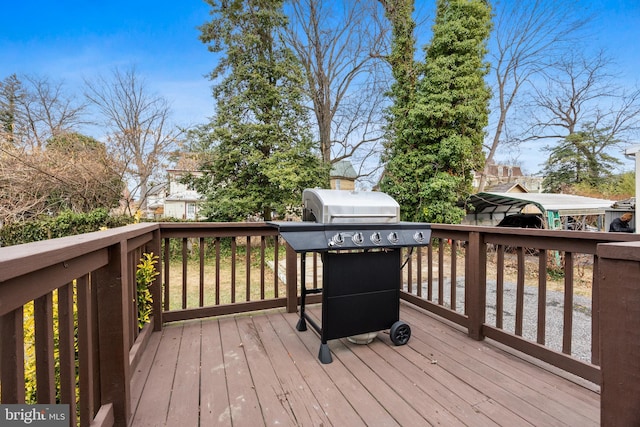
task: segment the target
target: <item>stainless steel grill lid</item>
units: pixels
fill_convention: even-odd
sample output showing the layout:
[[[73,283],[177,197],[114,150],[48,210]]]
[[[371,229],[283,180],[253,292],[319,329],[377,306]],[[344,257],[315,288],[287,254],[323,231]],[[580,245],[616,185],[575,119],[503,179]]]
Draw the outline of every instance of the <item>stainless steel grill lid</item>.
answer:
[[[317,189],[306,189],[303,193],[304,212],[302,222],[275,222],[270,224],[278,227],[281,235],[297,252],[314,251],[325,251],[345,249],[362,249],[425,246],[429,244],[430,234],[430,224],[401,222],[399,204],[389,195],[379,192],[364,192]]]
[[[396,223],[400,221],[400,206],[391,196],[381,192],[368,192],[320,189],[305,189],[303,193],[303,203],[304,207],[303,220],[326,224],[333,223]]]

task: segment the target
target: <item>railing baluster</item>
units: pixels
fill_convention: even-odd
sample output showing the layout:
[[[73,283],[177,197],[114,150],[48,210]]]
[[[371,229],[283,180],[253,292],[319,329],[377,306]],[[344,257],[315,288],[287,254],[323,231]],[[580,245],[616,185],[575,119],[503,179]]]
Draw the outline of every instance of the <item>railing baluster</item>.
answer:
[[[422,297],[422,257],[423,249],[422,247],[418,247],[416,248],[417,256],[416,254],[417,271],[416,276],[417,274],[417,295],[418,297]]]
[[[564,261],[564,314],[563,337],[563,345],[562,352],[570,355],[572,346],[573,302],[573,280],[574,276],[573,253],[571,252],[565,252]]]
[[[274,297],[277,298],[279,297],[279,239],[277,235],[274,238]],[[287,257],[287,272],[290,266],[288,265],[289,259]]]
[[[183,237],[182,242],[182,309],[187,309],[187,285],[188,281],[187,279],[188,271],[187,267],[188,261],[188,239]]]
[[[75,358],[74,309],[73,301],[74,293],[73,282],[58,289],[58,319],[59,341],[60,379],[60,393],[61,403],[70,405],[70,425],[75,427],[77,419],[75,415],[77,411],[76,406],[76,381]]]
[[[220,305],[221,281],[220,283],[221,277],[220,271],[221,261],[221,251],[220,247],[221,243],[219,237],[216,237],[215,242],[215,305]]]
[[[93,332],[91,326],[94,324],[92,320],[94,316],[93,314],[91,292],[89,277],[85,275],[77,279],[77,300],[78,322],[78,347],[79,369],[80,411],[80,425],[85,426],[89,424],[94,415],[94,373]]]
[[[245,301],[251,301],[251,285],[250,287],[251,281],[251,236],[247,236],[246,241],[246,281],[245,279],[246,285],[246,297]]]
[[[592,317],[591,332],[592,345],[591,350],[591,362],[596,365],[600,365],[600,281],[599,276],[600,264],[598,255],[593,255],[592,295],[592,306],[591,313]]]
[[[56,396],[55,381],[54,356],[53,321],[53,301],[52,293],[48,293],[34,301],[35,339],[36,375],[36,380],[37,386],[36,391],[38,403],[44,404],[51,403],[55,403]]]
[[[260,257],[260,298],[263,299],[265,298],[265,271],[266,261],[265,257],[266,241],[266,236],[261,236]],[[274,259],[274,263],[277,263],[278,259]]]
[[[427,275],[427,301],[433,301],[433,240],[431,240],[431,244],[427,248],[427,262],[428,266]]]
[[[99,303],[98,288],[98,272],[95,271],[90,274],[91,312],[91,330],[92,338],[91,342],[90,357],[94,360],[92,361],[93,373],[93,383],[91,384],[93,388],[93,407],[96,412],[91,414],[92,418],[101,406],[101,397],[102,381],[100,373],[100,353],[99,330],[99,312],[98,307]]]
[[[237,251],[236,240],[235,236],[231,238],[231,303],[236,303],[236,261],[237,263],[236,255]]]
[[[205,256],[205,241],[204,237],[200,237],[199,240],[199,307],[204,307],[204,296],[205,292],[204,287],[204,278]]]
[[[165,237],[164,242],[164,255],[163,259],[164,273],[164,305],[163,307],[164,311],[169,311],[170,307],[170,287],[171,289],[170,280],[170,262],[171,264],[170,255],[170,239]]]
[[[518,247],[516,251],[517,253],[517,279],[516,302],[516,307],[515,334],[522,337],[523,329],[524,307],[524,297],[525,275],[525,268],[524,247]]]
[[[540,250],[538,254],[538,290],[537,333],[537,343],[543,345],[546,343],[546,310],[547,288],[547,275],[546,271],[547,265],[547,254],[546,250]]]
[[[504,257],[505,249],[504,245],[497,245],[496,248],[496,278],[497,282],[496,285],[496,328],[503,329],[504,307]]]
[[[456,310],[456,300],[457,294],[456,296],[457,276],[457,241],[452,239],[451,244],[451,277],[450,281],[451,285],[450,290],[450,298],[451,310]]]
[[[286,281],[287,313],[294,313],[297,311],[298,301],[298,258],[297,254],[289,244],[285,245],[286,250],[285,254],[286,258]],[[306,256],[303,253],[302,256]]]
[[[128,304],[130,324],[129,325],[130,330],[128,335],[129,337],[129,342],[128,344],[129,348],[133,345],[138,334],[138,325],[137,318],[138,320],[137,297],[137,292],[136,267],[142,257],[142,252],[141,248],[137,248],[128,254],[128,265],[135,267],[130,269],[126,272],[128,275],[128,280],[125,282],[129,284],[127,291],[129,297],[128,301],[133,301],[133,304]]]
[[[443,306],[444,282],[444,239],[439,239],[438,252],[438,304]]]

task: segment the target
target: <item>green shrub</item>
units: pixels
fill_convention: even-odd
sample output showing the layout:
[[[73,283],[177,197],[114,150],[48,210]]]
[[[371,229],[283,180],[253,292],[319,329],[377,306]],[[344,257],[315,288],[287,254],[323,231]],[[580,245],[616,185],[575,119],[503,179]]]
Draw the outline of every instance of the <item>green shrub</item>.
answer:
[[[145,324],[149,322],[150,317],[152,310],[152,296],[149,287],[153,282],[155,278],[159,274],[155,266],[158,261],[158,256],[152,253],[145,253],[137,266],[136,276],[137,288],[137,297],[138,323],[139,329],[143,328]]]
[[[0,246],[10,246],[55,238],[68,236],[97,231],[104,228],[113,228],[133,223],[135,218],[128,216],[113,216],[105,209],[97,209],[87,213],[77,213],[70,211],[65,211],[54,217],[41,217],[37,219],[7,224],[0,229]]]

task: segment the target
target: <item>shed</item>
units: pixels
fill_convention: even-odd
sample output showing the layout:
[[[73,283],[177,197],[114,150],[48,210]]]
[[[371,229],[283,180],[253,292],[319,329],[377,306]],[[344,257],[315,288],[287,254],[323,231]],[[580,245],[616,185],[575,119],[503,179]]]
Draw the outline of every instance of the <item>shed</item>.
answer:
[[[330,175],[330,179],[331,189],[344,190],[355,190],[355,182],[358,176],[351,162],[347,160],[341,160],[332,164]]]
[[[536,213],[541,215],[546,228],[555,229],[591,229],[604,230],[604,219],[605,213],[615,202],[610,200],[563,194],[539,193],[504,193],[482,192],[470,196],[465,205],[467,213],[464,223],[476,225],[496,225],[507,216],[522,213]]]

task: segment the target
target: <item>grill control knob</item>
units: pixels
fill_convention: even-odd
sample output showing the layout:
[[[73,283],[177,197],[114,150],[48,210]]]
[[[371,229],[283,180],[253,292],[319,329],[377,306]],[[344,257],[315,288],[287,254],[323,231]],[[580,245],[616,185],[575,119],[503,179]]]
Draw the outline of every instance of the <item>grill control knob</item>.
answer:
[[[388,234],[388,239],[390,243],[394,244],[398,243],[399,239],[399,238],[396,232],[392,232]]]
[[[354,244],[359,245],[363,244],[364,240],[364,236],[363,235],[361,232],[357,232],[352,236],[352,240]]]
[[[416,242],[419,243],[423,243],[424,241],[424,236],[423,232],[419,231],[417,231],[414,235],[413,237]]]
[[[344,244],[344,237],[342,233],[337,233],[332,237],[330,243],[329,241],[329,246],[340,246]]]
[[[381,236],[379,232],[374,232],[370,237],[370,239],[372,243],[377,245],[381,244],[382,240]]]

